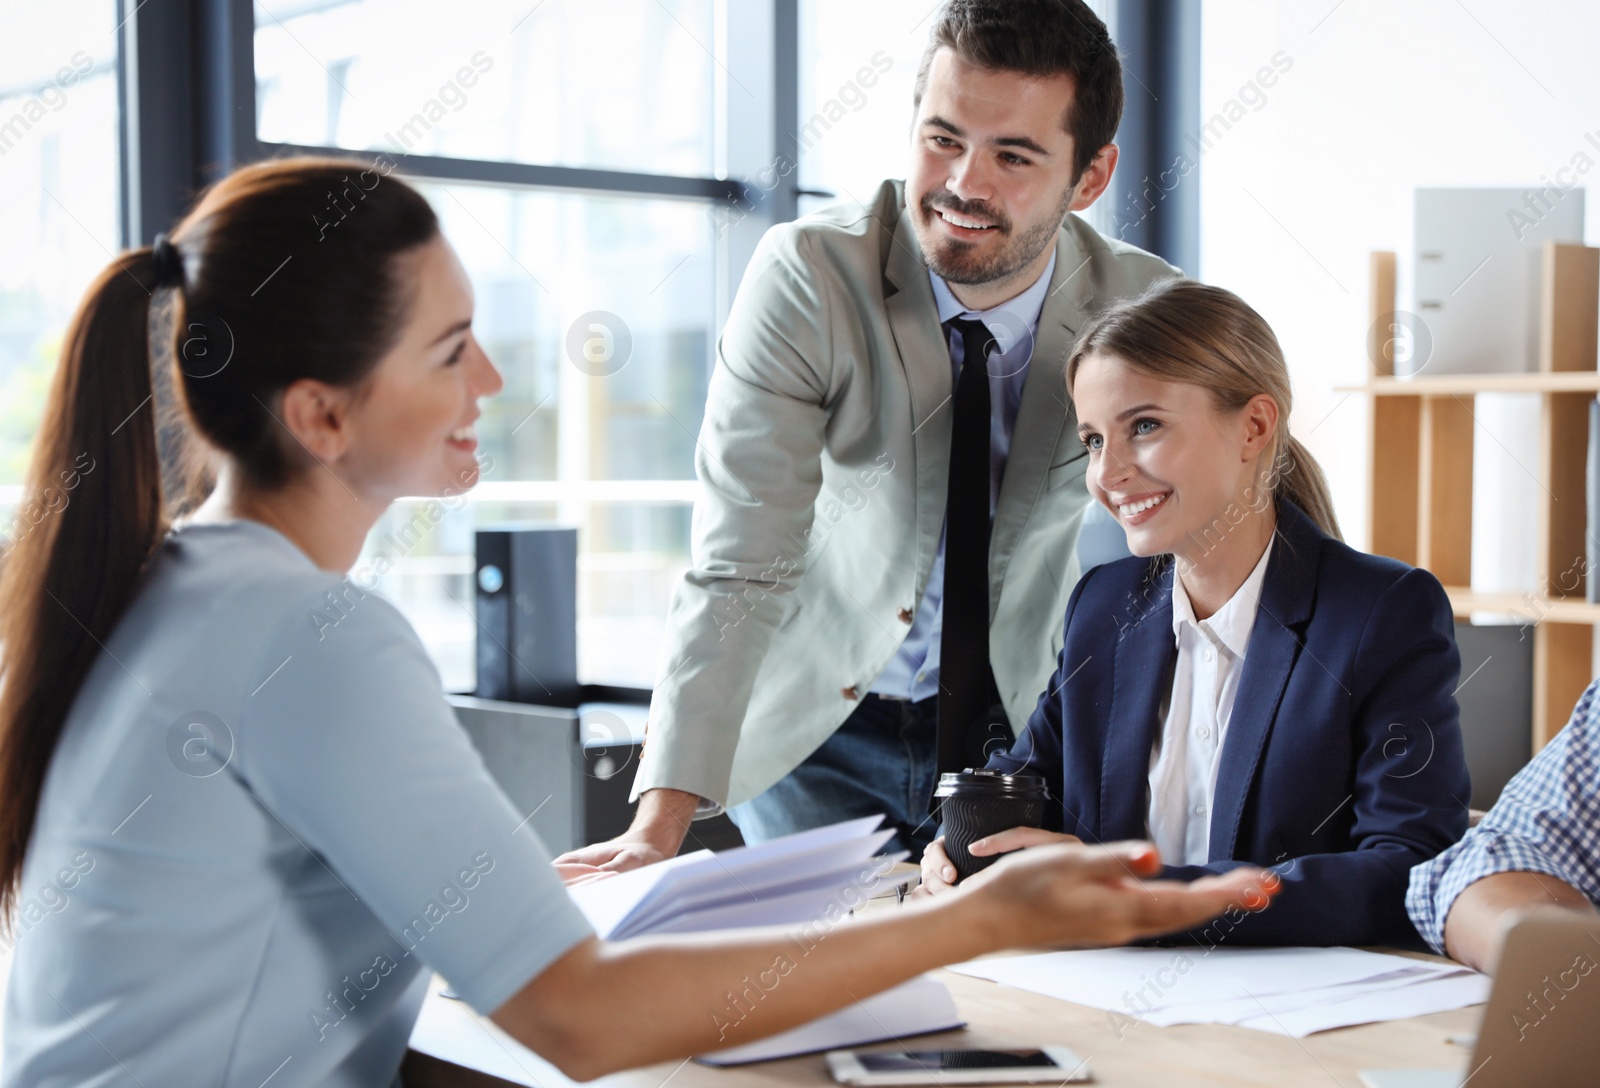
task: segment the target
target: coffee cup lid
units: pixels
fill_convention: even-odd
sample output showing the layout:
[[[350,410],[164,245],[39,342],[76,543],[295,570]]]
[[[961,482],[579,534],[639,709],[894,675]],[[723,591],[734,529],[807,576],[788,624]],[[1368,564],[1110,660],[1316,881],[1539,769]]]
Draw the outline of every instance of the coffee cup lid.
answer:
[[[969,768],[960,772],[947,772],[942,774],[934,796],[941,798],[956,796],[991,796],[1048,797],[1045,780],[1042,776],[1030,774],[1006,774],[998,770]]]

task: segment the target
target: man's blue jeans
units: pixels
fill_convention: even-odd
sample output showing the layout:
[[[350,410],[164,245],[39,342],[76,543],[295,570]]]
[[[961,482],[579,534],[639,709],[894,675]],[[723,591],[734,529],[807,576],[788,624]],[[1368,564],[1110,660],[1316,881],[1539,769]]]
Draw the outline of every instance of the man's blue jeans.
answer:
[[[936,697],[914,702],[884,698],[869,692],[837,731],[795,770],[756,798],[728,810],[747,842],[758,842],[862,816],[882,814],[887,817],[884,827],[895,827],[896,835],[883,847],[884,852],[908,851],[915,862],[937,833],[938,821],[928,813],[935,783]]]

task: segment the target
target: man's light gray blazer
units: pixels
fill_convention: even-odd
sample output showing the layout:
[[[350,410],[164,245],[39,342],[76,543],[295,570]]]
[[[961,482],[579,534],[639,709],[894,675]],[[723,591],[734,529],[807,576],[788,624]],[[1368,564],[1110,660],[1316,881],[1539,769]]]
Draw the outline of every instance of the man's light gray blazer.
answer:
[[[702,492],[693,512],[691,565],[675,591],[635,794],[654,787],[673,787],[724,805],[745,802],[790,772],[838,728],[900,647],[922,596],[944,522],[951,426],[952,364],[900,181],[883,183],[869,206],[838,206],[767,232],[750,262],[721,338],[696,457]],[[1078,576],[1074,551],[1087,498],[1085,464],[1062,372],[1076,334],[1094,311],[1177,271],[1150,253],[1104,238],[1073,214],[1060,230],[1053,279],[1042,311],[995,514],[989,563],[992,667],[1008,716],[1018,729],[1026,722],[1054,669],[1066,604]]]

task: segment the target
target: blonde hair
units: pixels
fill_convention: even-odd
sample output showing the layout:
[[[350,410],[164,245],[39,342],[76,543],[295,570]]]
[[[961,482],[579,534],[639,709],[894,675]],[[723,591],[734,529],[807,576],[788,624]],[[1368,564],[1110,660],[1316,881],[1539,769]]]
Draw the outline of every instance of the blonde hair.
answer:
[[[1288,499],[1307,514],[1324,533],[1342,541],[1325,476],[1315,459],[1287,430],[1293,399],[1288,369],[1278,340],[1265,320],[1236,294],[1219,287],[1177,277],[1158,282],[1136,298],[1117,303],[1098,314],[1081,333],[1066,367],[1069,391],[1084,360],[1092,354],[1112,355],[1132,369],[1159,379],[1208,388],[1221,411],[1238,411],[1257,395],[1269,395],[1277,404],[1281,415],[1268,460],[1267,483],[1273,493]]]

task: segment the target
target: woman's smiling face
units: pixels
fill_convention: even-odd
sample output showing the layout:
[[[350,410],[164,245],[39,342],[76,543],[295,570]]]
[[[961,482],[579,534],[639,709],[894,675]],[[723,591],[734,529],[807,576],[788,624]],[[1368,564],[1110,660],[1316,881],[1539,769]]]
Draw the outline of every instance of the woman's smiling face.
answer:
[[[351,445],[340,460],[340,474],[353,487],[387,502],[404,495],[433,496],[464,491],[478,480],[476,421],[480,414],[478,399],[497,394],[504,382],[472,334],[473,289],[452,246],[441,236],[402,258],[402,274],[412,278],[407,320],[393,347],[380,361],[350,410]]]
[[[1257,472],[1262,454],[1270,447],[1277,420],[1276,403],[1261,394],[1236,411],[1220,410],[1212,393],[1202,386],[1160,379],[1133,368],[1114,355],[1096,351],[1080,362],[1071,388],[1079,421],[1079,436],[1090,455],[1086,477],[1090,492],[1123,526],[1131,552],[1139,556],[1188,552],[1219,524],[1224,536],[1230,523],[1225,514],[1230,505],[1259,504]]]

